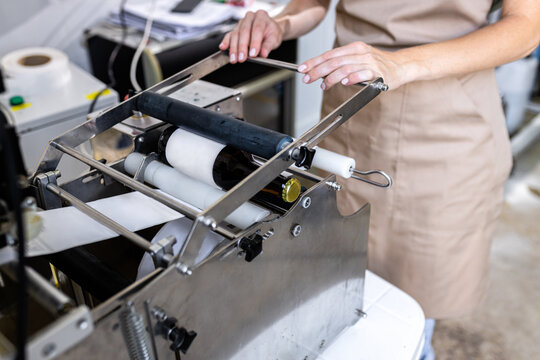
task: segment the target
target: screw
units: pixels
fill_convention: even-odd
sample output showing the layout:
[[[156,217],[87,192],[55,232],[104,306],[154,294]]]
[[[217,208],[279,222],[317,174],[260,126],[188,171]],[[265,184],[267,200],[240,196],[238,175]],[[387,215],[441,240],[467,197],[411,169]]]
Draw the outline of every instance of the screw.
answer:
[[[163,321],[167,319],[168,317],[164,310],[156,306],[157,307],[153,307],[151,310],[152,315],[159,321]]]
[[[181,263],[178,263],[176,266],[177,271],[181,274],[184,275],[192,275],[192,270],[187,266]]]
[[[201,220],[201,221],[205,226],[209,227],[214,230],[217,228],[217,224],[215,220],[213,218],[209,217],[203,217]]]
[[[26,197],[23,202],[23,207],[27,209],[35,210],[37,205],[36,206],[36,201],[34,197]]]
[[[77,325],[78,329],[83,330],[87,329],[89,324],[87,320],[85,319],[80,319],[77,323]]]
[[[300,234],[302,229],[301,225],[297,224],[296,225],[295,224],[291,230],[291,234],[295,237],[298,237]]]
[[[366,314],[363,310],[359,309],[356,309],[355,311],[356,315],[360,317],[361,318],[366,318],[367,316],[367,312]]]
[[[309,207],[311,204],[311,198],[309,197],[305,197],[302,201],[302,207],[305,208],[309,208]]]
[[[272,229],[268,230],[263,236],[263,240],[265,240],[272,236],[274,234],[274,230]]]
[[[340,191],[342,189],[342,185],[334,181],[327,181],[326,184],[330,189],[336,191]]]
[[[42,351],[42,355],[45,357],[51,357],[54,353],[56,349],[56,345],[53,343],[49,343],[43,347]]]

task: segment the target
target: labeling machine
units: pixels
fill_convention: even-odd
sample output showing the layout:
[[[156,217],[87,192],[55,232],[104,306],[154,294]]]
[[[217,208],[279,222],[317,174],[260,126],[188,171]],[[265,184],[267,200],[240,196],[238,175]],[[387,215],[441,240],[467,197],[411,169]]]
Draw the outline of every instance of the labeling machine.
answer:
[[[297,139],[241,121],[241,93],[198,80],[229,62],[226,54],[219,52],[131,98],[51,141],[33,175],[27,179],[17,150],[15,134],[8,121],[2,121],[2,164],[5,171],[0,177],[0,359],[11,359],[23,346],[31,359],[315,359],[345,327],[355,323],[362,314],[369,215],[369,203],[350,216],[343,217],[337,209],[335,192],[341,189],[333,173],[324,178],[306,170],[313,167],[356,178],[377,186],[388,187],[392,181],[381,171],[358,172],[350,159],[315,146],[385,89],[381,78],[357,88],[359,92]],[[256,169],[228,190],[204,183],[204,155],[189,177],[168,165],[195,155],[198,145],[207,140],[219,144],[217,151],[227,145],[251,156]],[[80,152],[74,148],[114,127],[132,140],[134,151],[128,157],[106,164]],[[171,235],[160,237],[163,220],[130,228],[115,219],[122,210],[150,219],[150,205],[163,206],[187,227],[185,236]],[[282,198],[290,203],[285,207],[255,197],[279,176],[295,178],[302,185]],[[47,214],[65,210],[76,211],[96,221],[94,225],[65,233],[62,228],[47,226]],[[164,158],[163,144],[170,125],[201,138],[190,148],[182,142],[186,155]],[[88,165],[91,171],[74,180],[58,186],[57,164],[64,155]],[[109,215],[90,204],[126,195],[144,195],[146,203],[141,211],[135,203],[124,209],[109,209]],[[35,252],[36,241],[53,243],[61,235],[70,239],[70,245],[61,249]],[[110,239],[97,242],[78,242],[99,226],[115,234]],[[252,61],[296,71],[296,65],[261,59]],[[385,178],[384,184],[365,176],[376,173]],[[67,216],[62,219],[67,230],[75,221]],[[149,266],[142,272],[141,257]]]

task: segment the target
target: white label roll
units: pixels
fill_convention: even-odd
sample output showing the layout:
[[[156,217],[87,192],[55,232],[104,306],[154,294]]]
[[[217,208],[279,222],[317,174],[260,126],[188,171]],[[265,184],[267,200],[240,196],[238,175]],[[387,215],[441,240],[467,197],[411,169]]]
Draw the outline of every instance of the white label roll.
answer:
[[[10,92],[22,95],[32,95],[47,92],[61,87],[71,80],[71,75],[68,56],[60,51],[52,48],[38,47],[34,48],[25,48],[9,53],[2,58],[0,62],[6,78],[6,87]]]
[[[202,181],[207,184],[218,187],[215,183],[213,177],[213,167],[216,158],[225,145],[187,131],[182,129],[177,129],[169,138],[167,142],[165,153],[167,161],[176,169],[185,174],[191,177]]]
[[[152,161],[147,166],[144,175],[144,180],[176,198],[203,210],[208,207],[223,196],[226,193],[209,185],[196,180],[158,161]],[[271,213],[267,210],[247,201],[226,217],[225,221],[238,227],[244,229],[250,226],[254,223],[262,220]],[[144,160],[144,155],[137,153],[132,153],[125,158],[124,165],[126,172],[133,175]]]

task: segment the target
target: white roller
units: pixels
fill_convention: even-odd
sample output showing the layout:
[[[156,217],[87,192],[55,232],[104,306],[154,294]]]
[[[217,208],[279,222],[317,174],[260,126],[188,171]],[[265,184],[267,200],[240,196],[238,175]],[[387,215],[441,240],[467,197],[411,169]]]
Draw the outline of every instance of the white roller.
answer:
[[[219,188],[215,183],[213,177],[213,168],[215,160],[220,151],[226,146],[216,142],[182,129],[177,129],[170,137],[167,143],[165,154],[168,162],[176,169],[189,176]]]
[[[147,165],[144,175],[144,180],[171,195],[202,210],[204,210],[224,195],[224,191],[215,188],[207,184],[198,181],[168,166],[157,161],[152,161]],[[260,221],[269,215],[269,211],[251,203],[247,202],[240,206],[224,220],[242,229],[249,227],[254,223]],[[132,153],[126,157],[124,164],[127,173],[134,174],[144,159],[144,155],[137,153]]]
[[[170,137],[167,143],[166,150],[166,157],[168,162],[176,169],[187,175],[211,185],[220,188],[215,183],[213,177],[213,167],[216,158],[225,145],[195,134],[182,129],[177,129]],[[316,152],[311,166],[349,179],[355,166],[355,159],[318,147],[315,147]]]
[[[350,177],[355,166],[355,161],[354,159],[319,147],[315,147],[316,151],[311,166],[319,169],[327,171],[346,178]]]

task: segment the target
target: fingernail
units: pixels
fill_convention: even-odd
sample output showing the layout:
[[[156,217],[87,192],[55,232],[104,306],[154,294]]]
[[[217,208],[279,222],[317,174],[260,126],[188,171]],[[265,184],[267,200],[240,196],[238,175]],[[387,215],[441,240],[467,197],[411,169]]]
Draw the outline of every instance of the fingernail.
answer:
[[[253,48],[250,50],[249,56],[253,57],[256,56],[256,50],[257,49]]]
[[[236,61],[236,57],[234,53],[232,54],[230,54],[230,61],[232,62]]]
[[[310,77],[309,75],[305,75],[303,78],[303,82],[306,83],[308,83],[310,81]]]
[[[348,84],[349,80],[347,78],[343,78],[345,79],[342,79],[341,83],[344,85]]]
[[[219,44],[219,46],[220,48],[224,46],[224,43],[223,42]]]
[[[244,59],[244,53],[242,52],[240,52],[238,57],[239,61],[245,60]]]
[[[303,64],[299,66],[298,69],[299,72],[303,72],[307,67],[307,66]]]
[[[326,86],[324,82],[323,83],[322,82],[320,86],[322,90],[325,90],[326,88]]]

